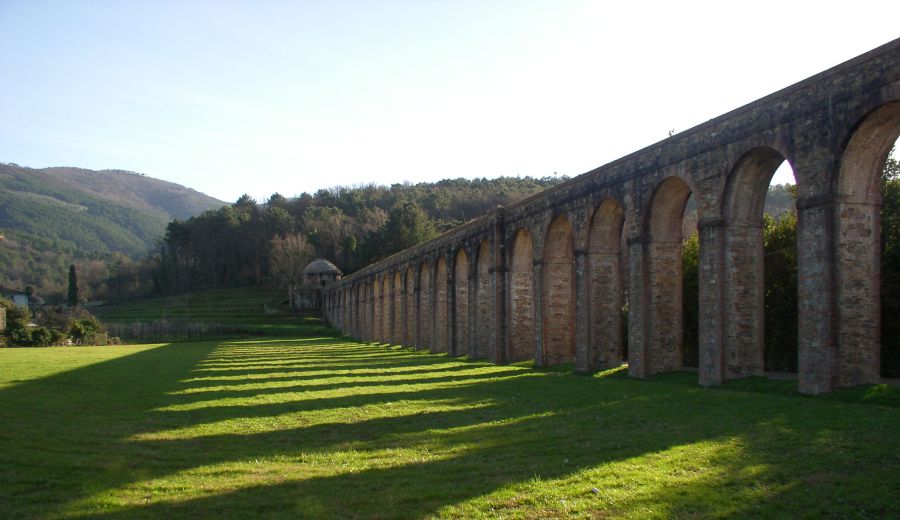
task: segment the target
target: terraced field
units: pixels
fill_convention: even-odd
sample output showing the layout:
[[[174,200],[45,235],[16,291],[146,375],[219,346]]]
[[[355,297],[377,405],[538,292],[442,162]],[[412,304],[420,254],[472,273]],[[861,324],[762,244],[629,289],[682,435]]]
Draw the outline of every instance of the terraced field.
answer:
[[[118,305],[95,308],[95,313],[113,334],[135,341],[159,341],[232,337],[236,335],[293,335],[311,333],[322,334],[328,332],[317,321],[292,314],[287,306],[285,291],[265,288],[220,289],[219,290],[148,299]]]

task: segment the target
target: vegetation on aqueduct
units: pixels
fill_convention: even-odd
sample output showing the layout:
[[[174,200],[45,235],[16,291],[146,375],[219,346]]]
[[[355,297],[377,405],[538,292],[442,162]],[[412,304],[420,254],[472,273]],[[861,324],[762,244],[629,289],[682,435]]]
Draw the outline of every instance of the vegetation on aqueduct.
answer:
[[[5,518],[152,518],[211,517],[391,518],[678,517],[797,517],[870,518],[900,515],[897,492],[900,487],[900,400],[897,390],[883,386],[840,392],[823,399],[791,394],[791,383],[756,379],[735,382],[718,389],[699,389],[692,374],[671,374],[646,381],[629,380],[620,369],[587,377],[523,366],[503,366],[311,334],[306,337],[132,346],[0,350],[0,500]]]

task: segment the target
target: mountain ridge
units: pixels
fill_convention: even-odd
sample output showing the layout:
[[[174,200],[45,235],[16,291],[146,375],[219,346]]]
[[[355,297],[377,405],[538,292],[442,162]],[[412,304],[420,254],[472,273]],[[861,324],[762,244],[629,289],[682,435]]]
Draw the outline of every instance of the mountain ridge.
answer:
[[[72,167],[29,168],[12,163],[0,163],[0,266],[0,284],[21,287],[27,285],[57,290],[64,284],[68,264],[108,258],[116,252],[134,259],[145,255],[162,237],[169,222],[175,219],[183,220],[226,203],[187,187],[126,170],[94,170]]]

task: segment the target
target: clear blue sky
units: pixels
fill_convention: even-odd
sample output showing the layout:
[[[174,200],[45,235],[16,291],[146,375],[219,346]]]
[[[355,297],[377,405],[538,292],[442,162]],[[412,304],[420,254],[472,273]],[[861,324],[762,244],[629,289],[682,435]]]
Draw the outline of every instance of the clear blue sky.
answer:
[[[330,186],[512,175],[580,174],[666,137],[669,130],[684,130],[899,37],[900,1],[842,1],[667,2],[491,1],[258,1],[0,0],[0,160],[35,167],[66,165],[96,169],[121,168],[183,184],[230,202],[245,192],[262,201],[274,192],[289,196]]]

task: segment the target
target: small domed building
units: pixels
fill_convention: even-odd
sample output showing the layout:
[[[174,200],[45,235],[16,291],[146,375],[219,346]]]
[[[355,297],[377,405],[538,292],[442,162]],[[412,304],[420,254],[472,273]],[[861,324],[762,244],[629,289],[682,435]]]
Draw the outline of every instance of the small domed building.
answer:
[[[333,282],[341,279],[342,273],[339,268],[329,261],[324,259],[315,259],[304,268],[301,279],[299,283],[292,283],[289,289],[289,298],[291,306],[297,312],[318,314],[321,312],[322,290],[327,287]]]

